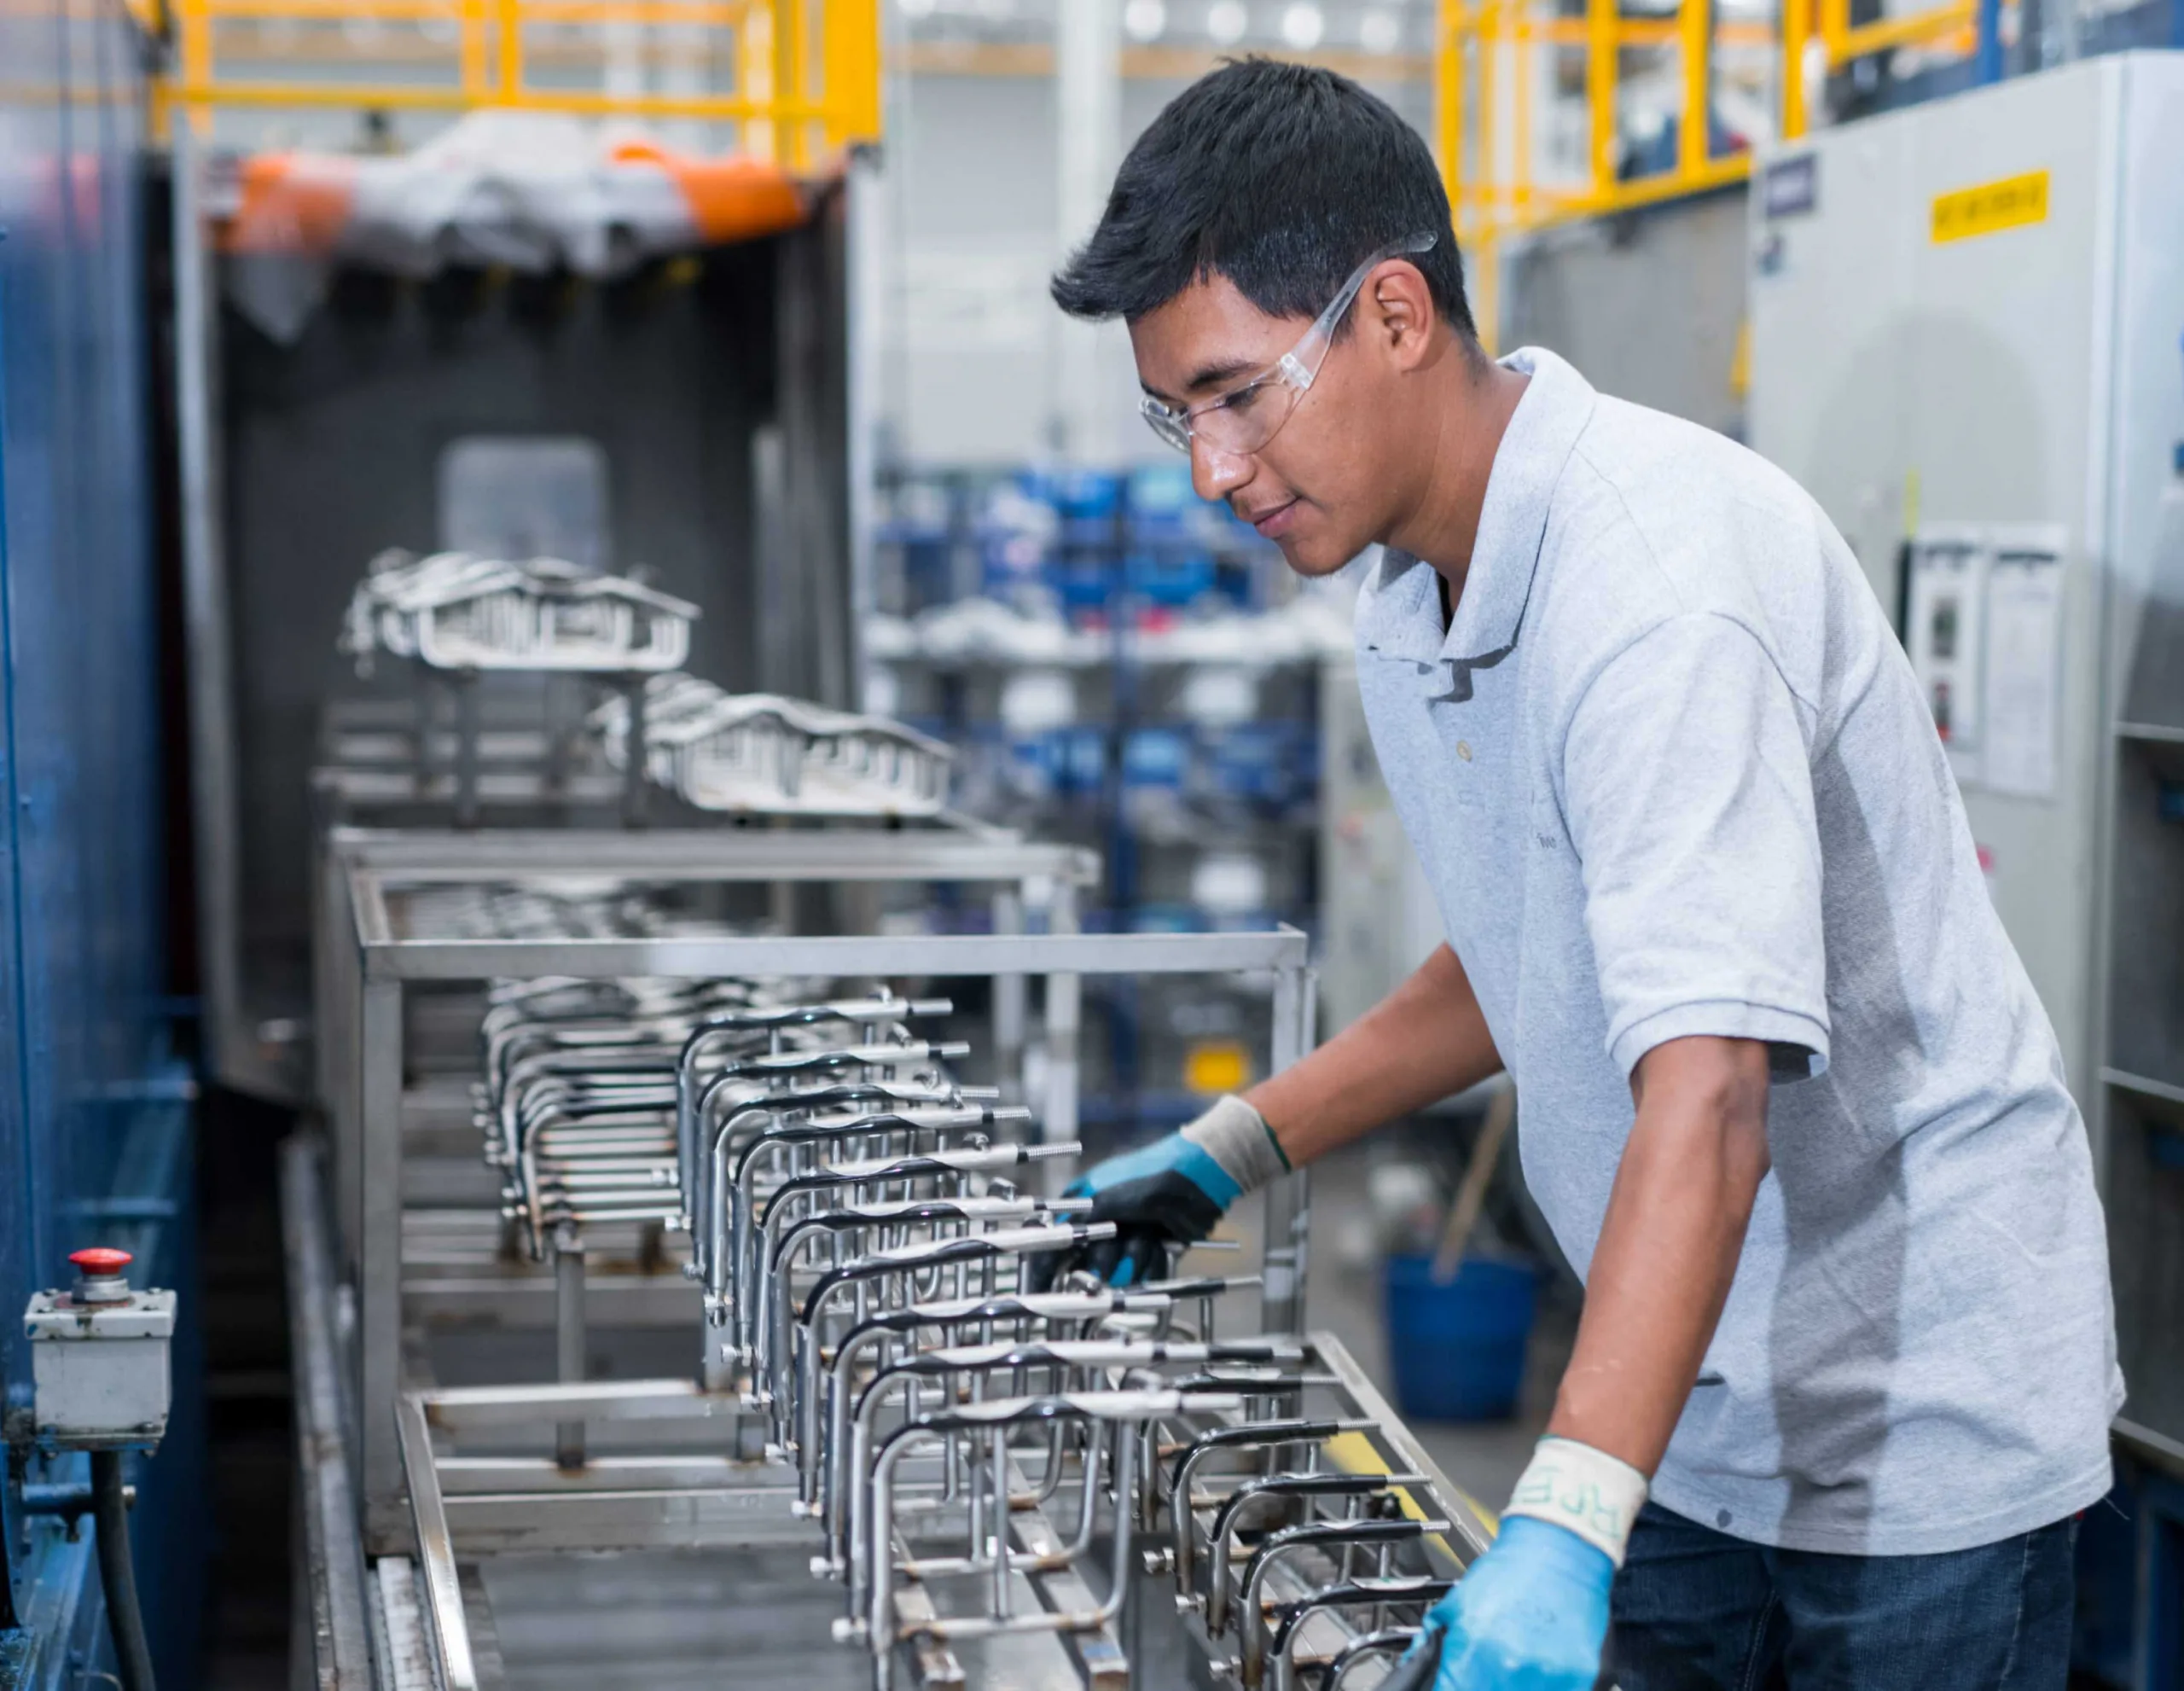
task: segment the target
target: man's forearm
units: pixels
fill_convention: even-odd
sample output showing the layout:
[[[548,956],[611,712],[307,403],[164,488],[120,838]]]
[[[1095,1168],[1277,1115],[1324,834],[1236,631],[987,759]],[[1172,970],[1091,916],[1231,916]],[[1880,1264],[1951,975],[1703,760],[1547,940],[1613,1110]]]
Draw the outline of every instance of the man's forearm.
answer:
[[[1299,1166],[1403,1114],[1464,1090],[1497,1072],[1502,1066],[1467,978],[1452,950],[1444,944],[1371,1011],[1300,1061],[1244,1095],[1266,1120],[1290,1164]]]
[[[1764,1044],[1746,1039],[1688,1038],[1669,1042],[1646,1055],[1632,1079],[1638,1108],[1589,1272],[1584,1315],[1548,1431],[1605,1451],[1650,1476],[1659,1464],[1697,1374],[1733,1281],[1756,1194],[1769,1166],[1766,1133],[1768,1055]]]

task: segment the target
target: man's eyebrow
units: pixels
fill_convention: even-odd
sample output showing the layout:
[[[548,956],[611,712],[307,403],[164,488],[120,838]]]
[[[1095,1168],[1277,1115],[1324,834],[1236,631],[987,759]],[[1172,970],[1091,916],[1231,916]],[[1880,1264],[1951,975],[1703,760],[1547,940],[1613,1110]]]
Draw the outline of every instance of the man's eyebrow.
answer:
[[[1211,389],[1225,386],[1238,377],[1254,372],[1263,367],[1255,363],[1240,360],[1231,360],[1201,367],[1190,378],[1184,390],[1185,396],[1202,394]],[[1173,406],[1176,403],[1170,396],[1141,381],[1141,387],[1144,392],[1157,401]]]
[[[1252,362],[1230,360],[1201,367],[1191,376],[1185,391],[1188,394],[1201,393],[1210,389],[1225,385],[1238,377],[1252,372],[1262,366]]]

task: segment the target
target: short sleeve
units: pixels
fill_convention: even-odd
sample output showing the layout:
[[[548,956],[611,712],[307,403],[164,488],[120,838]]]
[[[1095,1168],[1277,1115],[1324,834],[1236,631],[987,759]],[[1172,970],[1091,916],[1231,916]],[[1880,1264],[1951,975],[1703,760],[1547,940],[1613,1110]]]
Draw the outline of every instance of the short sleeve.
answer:
[[[1809,763],[1795,698],[1758,639],[1739,624],[1713,613],[1688,613],[1663,623],[1628,646],[1594,677],[1572,713],[1562,754],[1565,812],[1582,866],[1589,929],[1608,1029],[1608,1052],[1627,1078],[1647,1050],[1670,1039],[1699,1035],[1757,1039],[1770,1044],[1775,1078],[1800,1078],[1825,1070],[1828,1050],[1821,857]]]

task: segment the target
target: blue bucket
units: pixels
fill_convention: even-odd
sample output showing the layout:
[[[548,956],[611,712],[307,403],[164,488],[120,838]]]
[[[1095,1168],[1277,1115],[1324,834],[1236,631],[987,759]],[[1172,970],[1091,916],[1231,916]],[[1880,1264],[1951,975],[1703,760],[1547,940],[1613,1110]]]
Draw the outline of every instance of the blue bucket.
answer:
[[[1385,1264],[1385,1317],[1397,1403],[1404,1415],[1431,1421],[1480,1421],[1507,1418],[1513,1413],[1524,1379],[1527,1346],[1536,1315],[1537,1270],[1530,1264],[1478,1256],[1467,1257],[1455,1279],[1444,1286],[1434,1283],[1429,1256],[1391,1256]]]

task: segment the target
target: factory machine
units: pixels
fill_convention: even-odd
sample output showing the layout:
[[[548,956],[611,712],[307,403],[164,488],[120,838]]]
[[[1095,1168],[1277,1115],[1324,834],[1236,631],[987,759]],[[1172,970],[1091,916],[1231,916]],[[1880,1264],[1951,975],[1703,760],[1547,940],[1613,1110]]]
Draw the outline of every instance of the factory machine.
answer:
[[[2143,1578],[2094,1653],[2117,1682],[2169,1684],[2184,1667],[2159,1618],[2179,1589],[2174,1556],[2159,1549],[2184,1514],[2184,1362],[2175,1341],[2184,1306],[2184,240],[2179,237],[2175,162],[2184,154],[2184,53],[2135,52],[2094,59],[1828,131],[1775,152],[1755,170],[1751,206],[1751,443],[1811,490],[1850,542],[1901,633],[1944,738],[1995,904],[2061,1040],[2070,1083],[2084,1111],[2110,1224],[2122,1361],[2130,1394],[2117,1432],[2128,1473],[2138,1473]]]

